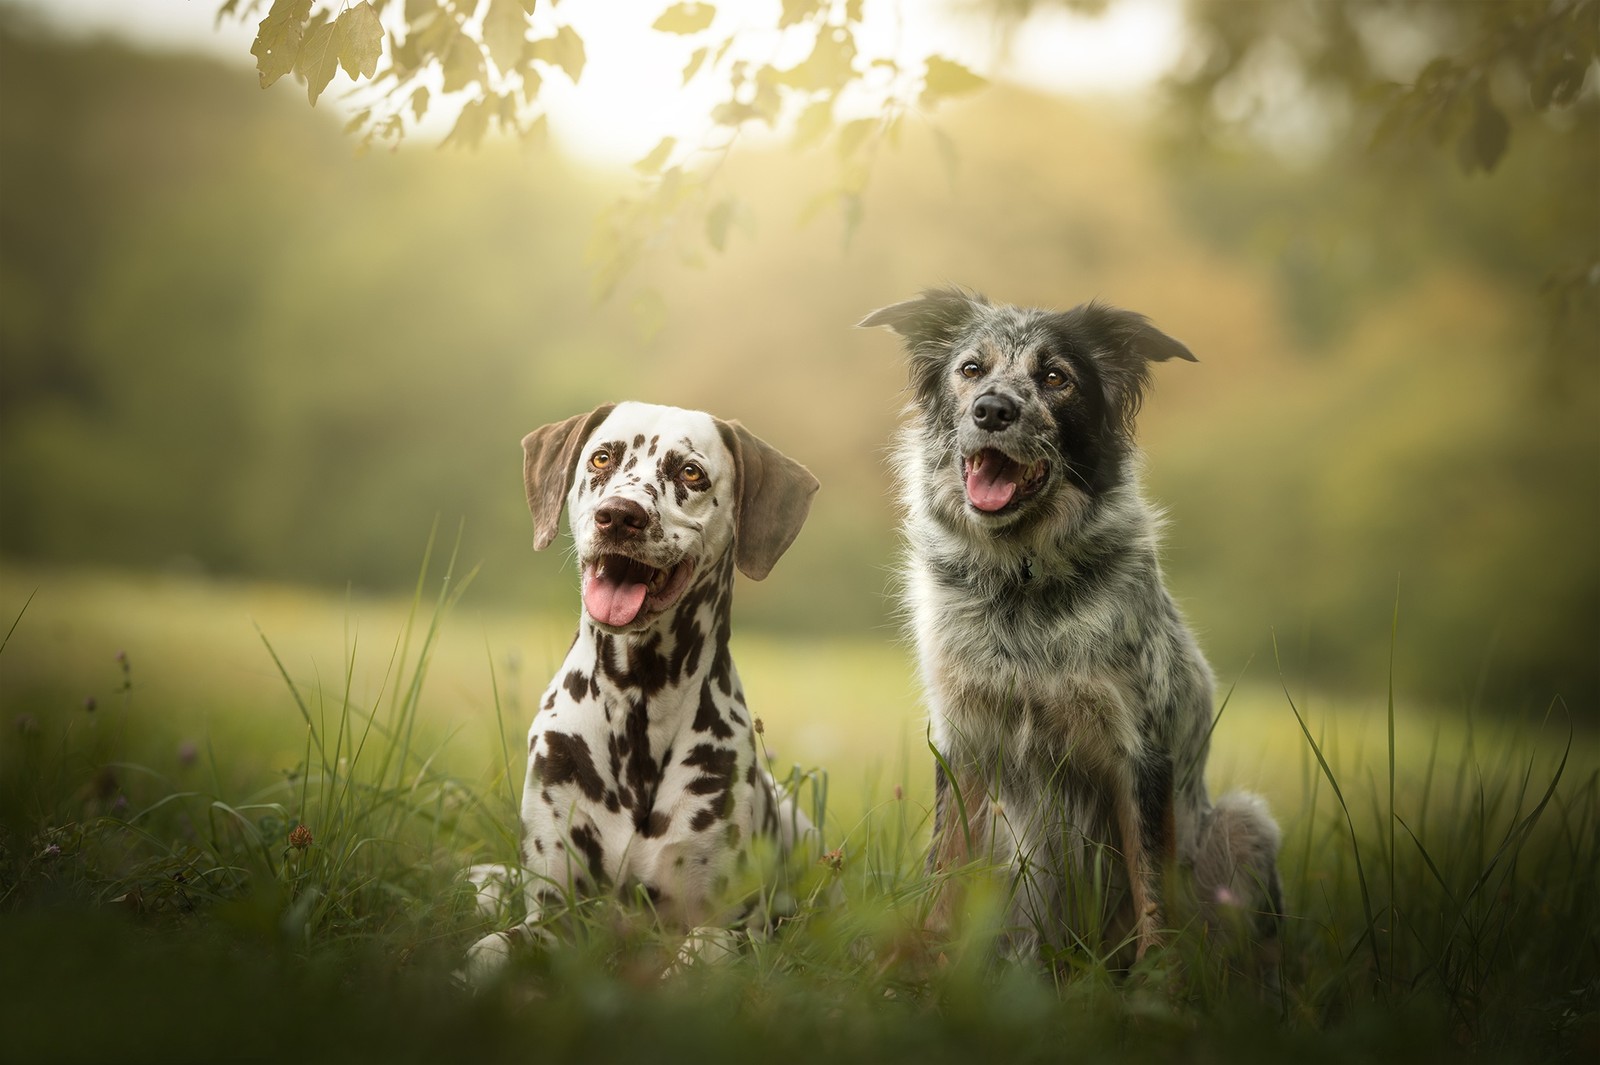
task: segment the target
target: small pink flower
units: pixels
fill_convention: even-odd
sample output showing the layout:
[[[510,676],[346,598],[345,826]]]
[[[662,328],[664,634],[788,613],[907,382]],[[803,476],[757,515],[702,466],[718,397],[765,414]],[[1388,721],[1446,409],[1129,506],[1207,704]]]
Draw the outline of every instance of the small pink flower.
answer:
[[[180,764],[186,767],[191,765],[197,760],[198,754],[198,749],[196,744],[192,741],[185,741],[179,747],[177,756]]]
[[[1239,907],[1240,901],[1236,895],[1226,886],[1218,886],[1215,891],[1214,896],[1214,900],[1218,905],[1230,907]]]
[[[313,843],[312,831],[303,823],[297,825],[289,834],[288,841],[293,848],[300,850],[305,850]]]
[[[893,789],[893,796],[896,801],[900,801],[903,800],[904,794],[902,786],[900,784],[896,784]]]

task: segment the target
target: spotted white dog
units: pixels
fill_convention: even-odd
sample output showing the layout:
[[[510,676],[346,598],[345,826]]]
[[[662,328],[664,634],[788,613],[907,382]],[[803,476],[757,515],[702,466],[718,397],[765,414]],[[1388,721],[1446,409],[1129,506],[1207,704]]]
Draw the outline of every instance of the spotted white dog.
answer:
[[[469,952],[465,978],[479,985],[501,968],[513,943],[526,936],[552,903],[567,897],[643,890],[666,925],[686,931],[739,919],[718,907],[753,833],[770,834],[785,851],[809,828],[797,810],[782,808],[774,784],[758,764],[751,716],[728,649],[734,569],[761,580],[797,536],[819,483],[810,473],[738,424],[695,411],[630,402],[606,406],[533,431],[523,440],[525,484],[538,550],[555,540],[565,499],[582,575],[582,614],[575,642],[546,692],[529,734],[529,761],[522,802],[522,855],[528,918],[520,926],[479,939]],[[486,888],[502,867],[477,867],[473,879]]]

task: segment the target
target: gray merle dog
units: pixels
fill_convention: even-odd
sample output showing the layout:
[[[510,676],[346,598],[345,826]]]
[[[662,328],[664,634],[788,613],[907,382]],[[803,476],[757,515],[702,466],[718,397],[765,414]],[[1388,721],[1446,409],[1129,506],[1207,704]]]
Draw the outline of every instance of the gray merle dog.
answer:
[[[1275,937],[1281,902],[1276,860],[1280,832],[1260,798],[1240,791],[1210,800],[1204,777],[1213,706],[1213,675],[1165,586],[1158,559],[1159,515],[1141,494],[1134,423],[1151,362],[1195,356],[1136,314],[1092,302],[1063,312],[998,305],[967,291],[945,287],[871,313],[860,325],[890,327],[903,338],[909,356],[911,399],[894,461],[904,506],[905,604],[917,647],[938,763],[930,869],[944,872],[981,858],[995,861],[1012,875],[1008,946],[1016,955],[1051,954],[1080,942],[1134,943],[1136,959],[1162,940],[1164,898],[1174,867],[1190,869],[1203,907],[1234,906],[1251,915],[1261,938]],[[944,930],[960,908],[960,877],[943,877],[929,918],[931,929]]]
[[[524,884],[527,920],[484,937],[470,949],[463,977],[479,985],[501,970],[513,944],[535,932],[552,905],[566,898],[641,891],[665,924],[688,932],[690,956],[749,913],[730,912],[724,897],[754,835],[773,837],[784,853],[811,829],[758,763],[753,723],[729,649],[734,570],[763,579],[798,534],[818,485],[811,473],[742,427],[704,413],[639,403],[607,405],[534,431],[523,440],[525,486],[538,549],[553,542],[566,504],[582,576],[582,614],[575,642],[546,692],[529,733],[529,761],[522,802],[522,874],[514,877],[504,866],[477,866],[471,873],[486,909],[494,910],[510,883]]]

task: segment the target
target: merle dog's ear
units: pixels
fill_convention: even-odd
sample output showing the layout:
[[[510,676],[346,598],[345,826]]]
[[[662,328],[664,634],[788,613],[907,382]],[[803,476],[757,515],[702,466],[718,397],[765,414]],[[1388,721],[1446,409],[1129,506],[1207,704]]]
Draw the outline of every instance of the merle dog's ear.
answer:
[[[1091,330],[1097,341],[1097,367],[1102,378],[1108,403],[1121,429],[1130,435],[1149,379],[1149,363],[1180,359],[1192,362],[1198,361],[1186,345],[1158,329],[1141,314],[1091,302],[1080,309],[1082,325]]]
[[[535,530],[534,548],[541,551],[554,540],[559,531],[560,515],[566,495],[572,484],[581,448],[592,432],[614,409],[615,404],[604,404],[587,413],[575,415],[562,421],[540,427],[523,437],[525,491]]]
[[[969,321],[977,307],[987,306],[988,302],[982,295],[954,287],[924,290],[918,297],[875,310],[857,324],[858,328],[888,326],[905,339],[911,348],[926,344],[941,344],[949,342]]]
[[[738,421],[725,422],[717,418],[717,429],[734,459],[737,484],[735,535],[735,560],[739,570],[754,580],[764,579],[797,536],[807,516],[819,483],[808,469],[750,432]]]

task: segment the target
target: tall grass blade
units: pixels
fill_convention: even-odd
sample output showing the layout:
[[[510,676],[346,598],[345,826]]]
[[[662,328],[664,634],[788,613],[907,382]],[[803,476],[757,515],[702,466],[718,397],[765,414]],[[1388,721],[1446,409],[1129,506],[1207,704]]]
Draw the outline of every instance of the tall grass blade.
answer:
[[[1389,847],[1389,878],[1388,909],[1390,925],[1389,934],[1389,962],[1388,971],[1392,981],[1395,971],[1396,936],[1394,927],[1397,920],[1396,908],[1398,896],[1395,889],[1396,869],[1396,804],[1395,799],[1396,783],[1395,700],[1394,694],[1395,652],[1397,642],[1400,593],[1398,577],[1391,628],[1387,699],[1388,787],[1388,817],[1387,832]]]
[[[1325,777],[1329,782],[1346,820],[1361,896],[1363,913],[1367,927],[1363,936],[1371,945],[1375,972],[1382,981],[1382,959],[1374,935],[1375,921],[1368,884],[1360,854],[1360,846],[1349,809],[1339,784],[1320,746],[1316,743],[1289,690],[1282,673],[1275,632],[1273,642],[1275,660],[1278,665],[1284,693],[1304,737],[1311,748]]]
[[[30,594],[10,626],[3,640],[0,640],[0,653],[2,653],[33,600],[38,593],[37,586]]]

